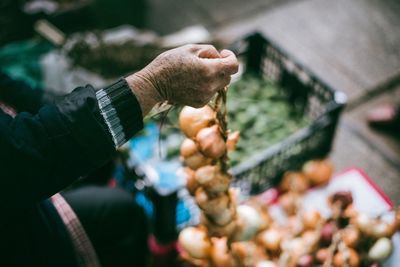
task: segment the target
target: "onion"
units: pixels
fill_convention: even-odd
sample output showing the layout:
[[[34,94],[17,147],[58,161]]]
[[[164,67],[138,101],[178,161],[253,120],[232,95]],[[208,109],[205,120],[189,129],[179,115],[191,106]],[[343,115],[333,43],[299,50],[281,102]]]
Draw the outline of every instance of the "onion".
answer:
[[[235,236],[234,240],[239,241],[243,241],[250,240],[256,233],[259,229],[260,225],[262,224],[261,217],[258,213],[257,210],[252,207],[248,205],[239,205],[237,208],[237,214],[238,218],[239,228]]]
[[[219,193],[227,191],[229,187],[230,181],[230,176],[227,175],[220,172],[220,170],[218,166],[214,166],[208,165],[200,168],[196,171],[195,176],[197,182],[204,187],[205,190],[209,193]]]
[[[305,246],[304,241],[300,238],[296,237],[298,238],[288,239],[284,240],[281,244],[281,249],[290,252],[293,256],[297,257],[305,252],[306,247]]]
[[[311,267],[313,266],[313,262],[314,260],[312,256],[308,254],[307,254],[300,256],[297,261],[296,266],[297,267]]]
[[[213,124],[214,124],[216,115],[214,111],[207,105],[203,107],[198,109],[189,106],[185,106],[180,113],[179,118],[179,126],[183,132],[187,137],[191,138],[195,137],[200,130]]]
[[[228,135],[226,144],[228,152],[229,151],[234,151],[236,147],[237,141],[238,143],[240,136],[240,132],[238,131],[234,131],[236,132],[231,133]]]
[[[218,215],[220,213],[224,210],[227,210],[229,206],[229,197],[227,194],[223,194],[213,198],[210,198],[207,194],[203,188],[198,188],[195,194],[195,198],[196,202],[200,208],[204,210],[205,213],[210,214],[214,214]]]
[[[326,248],[321,248],[323,249],[319,249],[316,254],[316,260],[317,262],[323,264],[321,263],[325,263],[329,256],[329,250]]]
[[[388,223],[381,220],[376,220],[374,224],[370,226],[369,231],[370,231],[370,235],[376,238],[387,237],[391,237],[395,232],[395,225],[391,224]]]
[[[218,214],[213,215],[213,220],[217,225],[222,226],[229,224],[230,222],[234,220],[235,212],[234,207],[235,206],[231,205],[231,208],[223,210]]]
[[[318,242],[320,241],[320,236],[318,232],[314,231],[305,231],[302,235],[301,237],[305,246],[306,246],[307,252],[309,252],[313,251],[317,249]]]
[[[349,247],[354,248],[357,244],[360,238],[360,234],[358,230],[354,227],[347,227],[343,229],[341,233],[341,237],[344,242],[348,248]]]
[[[293,215],[296,213],[297,209],[297,205],[298,199],[297,195],[291,192],[289,192],[284,194],[279,198],[279,202],[284,211],[289,215]]]
[[[232,243],[231,247],[232,249],[232,253],[234,254],[235,258],[239,259],[240,264],[238,265],[243,266],[256,266],[257,262],[262,261],[267,259],[267,257],[264,251],[255,244],[255,242],[251,241],[243,241],[241,242],[236,242]]]
[[[336,228],[334,224],[332,223],[328,223],[324,225],[321,230],[321,242],[325,245],[329,245],[332,241],[333,233],[335,232]]]
[[[196,144],[192,139],[186,138],[182,143],[180,149],[180,155],[185,158],[190,156],[198,152],[198,149]]]
[[[196,136],[196,139],[199,145],[199,148],[202,153],[207,157],[209,157],[215,159],[219,158],[225,153],[226,149],[226,145],[224,141],[220,132],[219,127],[218,125],[213,125],[213,126],[201,129]]]
[[[213,266],[218,267],[232,267],[236,266],[233,258],[231,254],[229,253],[227,245],[227,239],[228,238],[225,237],[221,238],[212,238],[212,242],[211,259]]]
[[[255,267],[277,267],[278,265],[272,261],[264,260],[265,261],[261,261],[257,263]]]
[[[284,176],[280,185],[280,189],[284,192],[291,191],[300,193],[304,193],[309,187],[309,183],[306,177],[300,172],[286,172]]]
[[[192,257],[200,259],[206,258],[210,255],[211,245],[207,237],[207,234],[204,229],[197,227],[188,227],[181,231],[178,239],[179,243],[186,252]]]
[[[269,251],[273,253],[276,253],[280,251],[281,242],[283,237],[282,233],[278,230],[274,228],[269,229],[262,232],[257,236],[257,240]]]
[[[368,255],[368,256],[371,260],[376,261],[382,262],[383,261],[390,256],[391,252],[392,254],[393,246],[392,242],[389,238],[385,237],[381,237],[383,238],[378,239],[369,250]]]
[[[196,180],[195,177],[195,173],[192,169],[188,168],[185,168],[184,170],[186,178],[186,187],[189,192],[193,197],[199,185]]]
[[[329,201],[332,206],[337,205],[339,205],[339,207],[341,210],[345,210],[347,207],[353,203],[353,199],[352,194],[350,191],[340,191],[335,193],[329,197]]]
[[[237,225],[236,220],[233,220],[229,223],[227,225],[219,226],[210,221],[204,214],[201,214],[200,220],[201,224],[202,224],[207,227],[209,235],[212,236],[218,237],[231,236],[237,229]]]
[[[332,175],[333,171],[333,167],[332,163],[328,160],[311,160],[306,163],[303,167],[303,172],[304,174],[309,180],[312,185],[318,185],[316,186],[322,185],[328,183],[329,180]]]
[[[369,229],[373,223],[373,220],[367,216],[367,215],[363,213],[359,213],[355,219],[354,221],[355,221],[354,223],[359,230],[364,233],[368,233],[367,234],[371,231]]]
[[[336,267],[341,267],[346,266],[345,261],[347,260],[348,264],[347,266],[352,267],[358,267],[360,264],[360,258],[358,254],[354,249],[350,248],[349,248],[344,252],[340,252],[336,253],[333,259],[333,265]],[[344,254],[348,254],[349,259],[346,258],[348,257]]]
[[[316,229],[318,225],[320,225],[322,218],[320,214],[317,210],[308,210],[303,213],[302,219],[304,228],[307,229],[311,230]]]
[[[207,165],[211,163],[212,159],[210,158],[205,157],[202,153],[198,152],[186,158],[183,158],[184,164],[188,167],[194,170],[195,170],[203,166]]]

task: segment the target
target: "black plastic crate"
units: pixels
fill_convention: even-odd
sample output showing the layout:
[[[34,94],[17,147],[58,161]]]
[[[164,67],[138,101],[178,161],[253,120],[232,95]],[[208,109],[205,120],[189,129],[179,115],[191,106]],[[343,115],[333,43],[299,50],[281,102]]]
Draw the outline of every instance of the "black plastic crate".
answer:
[[[285,51],[259,33],[255,33],[235,43],[232,48],[244,64],[244,73],[250,72],[266,79],[276,82],[281,90],[285,90],[290,104],[310,118],[312,122],[306,127],[296,132],[281,142],[269,147],[245,161],[233,167],[231,171],[235,178],[234,185],[240,187],[242,192],[246,195],[257,194],[277,184],[285,171],[299,169],[307,160],[326,157],[331,149],[338,120],[346,102],[346,96],[342,92],[335,90],[315,76],[309,69],[298,63]]]

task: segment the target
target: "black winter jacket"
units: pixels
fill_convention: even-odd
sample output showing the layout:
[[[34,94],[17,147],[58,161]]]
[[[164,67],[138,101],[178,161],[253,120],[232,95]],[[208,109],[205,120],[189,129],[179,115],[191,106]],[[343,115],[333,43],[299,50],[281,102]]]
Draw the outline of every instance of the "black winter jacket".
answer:
[[[115,146],[109,127],[99,107],[95,91],[92,86],[78,87],[71,93],[56,101],[52,98],[45,97],[43,91],[33,89],[22,82],[12,79],[0,72],[0,100],[15,107],[18,111],[17,115],[13,118],[0,110],[0,266],[74,266],[75,263],[67,233],[55,209],[47,199],[81,177],[101,166],[115,154]],[[126,96],[118,100],[114,100],[112,86],[104,89],[119,116],[126,112],[123,129],[133,121],[125,134],[126,140],[143,127],[142,116],[139,104],[125,83],[124,88],[117,88],[119,93],[123,92]]]

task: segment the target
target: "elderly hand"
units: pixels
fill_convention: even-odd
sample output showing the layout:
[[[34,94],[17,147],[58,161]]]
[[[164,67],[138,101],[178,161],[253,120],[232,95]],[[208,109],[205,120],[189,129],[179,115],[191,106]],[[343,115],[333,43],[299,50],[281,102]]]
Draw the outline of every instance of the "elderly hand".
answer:
[[[186,45],[165,52],[161,54],[142,70],[126,78],[127,81],[137,98],[141,106],[144,116],[157,103],[167,100],[171,104],[187,105],[195,107],[201,107],[208,103],[215,93],[229,84],[231,75],[238,71],[238,62],[235,55],[230,50],[224,50],[219,53],[212,45]]]

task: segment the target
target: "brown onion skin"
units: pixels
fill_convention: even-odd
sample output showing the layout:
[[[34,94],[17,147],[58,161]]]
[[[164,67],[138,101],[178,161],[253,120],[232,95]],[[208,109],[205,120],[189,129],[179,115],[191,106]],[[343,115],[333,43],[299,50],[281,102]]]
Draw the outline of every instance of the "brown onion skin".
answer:
[[[199,186],[195,178],[195,173],[192,169],[188,168],[185,168],[184,170],[186,178],[186,187],[189,193],[190,193],[193,197],[196,191]]]
[[[211,260],[213,264],[213,266],[218,267],[235,267],[236,265],[234,260],[232,256],[228,251],[227,243],[227,239],[228,238],[225,237],[221,238],[212,238]]]
[[[316,229],[318,225],[320,225],[322,218],[319,212],[315,210],[309,210],[304,212],[302,217],[303,221],[304,228],[310,230]]]
[[[214,159],[217,159],[223,156],[226,151],[226,145],[220,132],[219,127],[218,125],[213,125],[213,126],[201,129],[196,136],[196,139],[198,143],[200,151],[207,157]]]
[[[318,186],[323,185],[328,183],[333,173],[333,167],[332,163],[328,160],[311,160],[306,163],[303,167],[303,172],[304,174],[308,179],[312,185]]]
[[[326,262],[326,261],[328,258],[329,254],[329,250],[326,248],[322,248],[318,250],[316,254],[316,260],[318,263],[322,263]]]
[[[209,165],[201,167],[197,171],[196,169],[195,175],[196,181],[209,193],[213,193],[215,194],[227,191],[229,187],[231,178],[229,175],[222,173],[221,172],[218,166],[214,165]]]
[[[186,138],[182,143],[180,149],[180,155],[185,158],[191,156],[199,151],[197,146],[195,142],[191,139],[190,138]]]
[[[210,255],[211,249],[211,244],[207,236],[206,230],[202,227],[188,227],[183,230],[179,235],[178,240],[179,243],[186,252],[192,257],[200,259],[206,258]]]
[[[313,265],[314,260],[312,256],[308,254],[300,256],[298,260],[297,259],[296,267],[312,267]]]
[[[234,151],[236,149],[236,145],[239,140],[240,136],[240,132],[239,131],[235,131],[235,132],[229,134],[227,140],[226,144],[227,146],[227,150],[230,151]]]
[[[198,152],[186,158],[183,158],[184,165],[194,170],[196,170],[201,167],[205,166],[211,163],[213,159],[205,157],[202,153]]]
[[[202,129],[210,126],[215,123],[215,119],[216,115],[212,108],[207,105],[203,107],[198,109],[187,106],[185,106],[180,113],[179,118],[179,125],[181,130],[188,138],[192,138],[196,136],[198,132]]]
[[[349,266],[352,267],[359,267],[360,263],[360,258],[358,254],[354,249],[350,248],[348,248],[348,252],[350,256],[349,259]],[[333,263],[334,267],[341,267],[345,266],[345,258],[342,252],[337,252],[334,257],[333,259]]]
[[[296,213],[297,209],[297,199],[298,199],[296,194],[289,192],[284,194],[279,198],[279,203],[285,212],[289,215],[293,215]]]
[[[324,245],[329,245],[332,241],[333,234],[336,230],[336,226],[333,223],[329,222],[322,227],[321,232],[321,243]]]
[[[230,200],[229,195],[225,194],[222,194],[216,197],[212,198],[210,198],[204,190],[203,188],[198,188],[195,194],[195,198],[196,202],[200,208],[204,210],[207,214],[213,214],[218,215],[218,212],[229,208]]]
[[[258,242],[262,245],[269,251],[273,253],[278,253],[280,250],[283,237],[282,233],[279,230],[272,228],[269,229],[264,231],[258,234],[257,238]]]
[[[291,191],[300,193],[304,193],[309,187],[310,186],[309,182],[303,173],[299,172],[286,172],[283,177],[282,181],[280,185],[280,190],[283,192]]]
[[[360,233],[358,229],[354,227],[345,227],[341,232],[341,237],[345,244],[349,247],[354,248],[357,244],[360,239]]]

